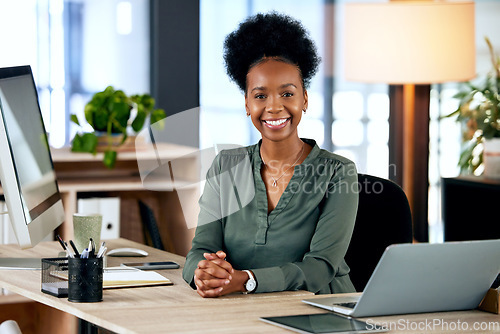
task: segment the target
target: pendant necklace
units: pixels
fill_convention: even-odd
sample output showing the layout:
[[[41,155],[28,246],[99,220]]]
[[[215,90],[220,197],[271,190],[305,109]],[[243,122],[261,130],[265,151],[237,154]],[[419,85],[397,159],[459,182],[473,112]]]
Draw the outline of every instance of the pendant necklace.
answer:
[[[296,161],[281,174],[278,178],[274,178],[274,177],[270,175],[273,181],[272,184],[273,187],[277,187],[277,181],[283,177],[289,169],[290,169],[295,166],[295,165],[300,159],[301,158],[304,151],[304,141],[303,143],[301,153]],[[266,166],[267,168],[267,165],[262,157],[262,161],[265,167]]]

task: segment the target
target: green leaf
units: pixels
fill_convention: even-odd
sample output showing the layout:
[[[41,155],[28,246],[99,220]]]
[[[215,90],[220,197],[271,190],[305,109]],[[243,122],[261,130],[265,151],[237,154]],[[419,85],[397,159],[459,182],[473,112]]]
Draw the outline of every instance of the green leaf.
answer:
[[[162,109],[155,109],[151,114],[151,122],[152,124],[157,122],[167,117],[165,111]]]
[[[83,144],[82,142],[82,138],[80,134],[75,134],[75,135],[72,141],[72,146],[71,151],[74,152],[82,152],[82,148]]]
[[[158,130],[160,130],[164,129],[166,116],[165,111],[162,109],[156,109],[151,113],[150,122],[151,126]]]
[[[70,121],[74,123],[75,123],[80,126],[80,124],[78,118],[75,114],[71,114],[70,117]]]
[[[108,129],[108,135],[122,133],[122,134],[126,134],[127,130],[127,128],[126,126],[122,126],[122,124],[115,119],[111,119],[109,124],[112,126]]]
[[[472,158],[472,153],[477,144],[477,142],[475,141],[470,143],[469,143],[460,155],[459,164],[459,166],[467,166]]]
[[[107,86],[105,90],[102,93],[102,95],[106,96],[110,96],[114,94],[115,92],[114,87],[110,85],[111,86]]]
[[[141,103],[144,107],[145,109],[149,111],[152,110],[155,104],[155,100],[148,94],[144,94],[141,99]]]
[[[131,125],[133,130],[136,132],[139,132],[142,128],[145,122],[147,114],[143,111],[138,111],[136,117],[132,123]]]
[[[98,108],[93,111],[93,126],[96,131],[106,131],[108,122],[109,120],[109,112],[104,108]]]
[[[113,133],[117,133],[122,132],[121,128],[126,128],[130,117],[131,111],[131,106],[126,102],[122,100],[116,100],[110,104],[110,111],[113,119],[120,124],[119,126],[115,126],[112,130]],[[113,122],[113,124],[114,125],[117,123]]]
[[[440,119],[449,118],[449,117],[458,116],[460,113],[460,109],[458,109],[456,110],[451,113],[447,115],[441,116]]]
[[[113,169],[115,165],[117,156],[117,152],[112,150],[107,150],[106,152],[105,150],[103,162],[106,167],[110,169]]]
[[[90,102],[86,104],[84,109],[84,113],[86,121],[95,129],[93,117],[94,112],[96,109],[94,105]]]
[[[460,99],[462,99],[468,96],[469,94],[470,96],[470,92],[462,91],[460,92],[459,92],[454,95],[453,94],[453,98]]]
[[[121,145],[125,142],[128,137],[128,133],[127,135],[126,131],[122,133],[122,138],[120,142],[120,146]]]
[[[97,136],[93,133],[85,133],[82,135],[78,134],[77,133],[73,139],[72,143],[72,147],[71,151],[76,152],[84,152],[96,154],[97,142]]]
[[[97,136],[93,133],[85,133],[82,137],[83,141],[83,145],[82,147],[84,151],[89,152],[95,154],[97,146],[98,140]]]

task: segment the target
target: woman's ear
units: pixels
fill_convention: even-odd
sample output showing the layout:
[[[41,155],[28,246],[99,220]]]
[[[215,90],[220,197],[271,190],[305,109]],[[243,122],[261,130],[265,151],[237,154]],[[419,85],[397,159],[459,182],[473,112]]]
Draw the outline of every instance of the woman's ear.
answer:
[[[245,96],[245,105],[246,115],[249,116],[250,116],[250,113],[248,105],[248,98],[246,93]]]
[[[304,111],[307,110],[308,106],[308,97],[307,90],[304,89],[304,105],[303,109]]]

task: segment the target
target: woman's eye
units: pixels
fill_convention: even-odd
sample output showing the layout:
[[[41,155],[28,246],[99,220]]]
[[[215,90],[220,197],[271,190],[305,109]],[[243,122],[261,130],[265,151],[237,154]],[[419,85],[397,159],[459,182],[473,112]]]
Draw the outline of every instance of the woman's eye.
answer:
[[[293,93],[287,92],[285,93],[283,93],[283,97],[292,97],[293,95]]]
[[[261,99],[265,98],[265,95],[263,94],[259,94],[255,95],[256,100],[257,99]]]

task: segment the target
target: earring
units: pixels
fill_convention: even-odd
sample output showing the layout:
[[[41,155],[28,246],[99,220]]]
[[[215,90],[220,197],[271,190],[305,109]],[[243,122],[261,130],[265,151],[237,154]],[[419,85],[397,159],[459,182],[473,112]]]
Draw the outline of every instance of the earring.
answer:
[[[246,116],[249,117],[250,115],[250,113],[246,113]]]
[[[303,109],[304,115],[307,111],[307,109]]]

